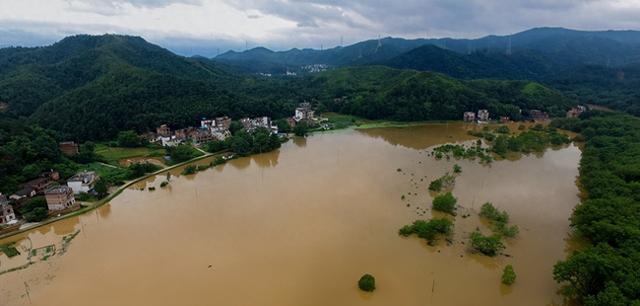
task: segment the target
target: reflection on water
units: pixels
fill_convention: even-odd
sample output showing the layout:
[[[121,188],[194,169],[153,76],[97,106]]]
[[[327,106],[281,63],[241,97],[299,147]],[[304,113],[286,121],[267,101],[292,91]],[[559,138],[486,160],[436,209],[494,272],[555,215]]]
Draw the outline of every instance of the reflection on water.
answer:
[[[400,127],[365,129],[358,130],[359,132],[368,136],[381,139],[393,145],[399,145],[408,148],[420,150],[436,145],[454,141],[462,141],[476,139],[468,134],[468,131],[477,130],[482,126],[466,123],[454,122],[452,123],[443,123],[418,126]]]
[[[307,138],[305,137],[296,137],[298,136],[294,137],[293,136],[292,140],[295,145],[299,147],[305,147],[307,143]]]
[[[80,217],[70,218],[0,242],[15,242],[22,254],[12,259],[0,254],[0,271],[28,265],[22,269],[0,275],[0,305],[319,305],[535,305],[562,304],[551,276],[553,264],[566,255],[569,214],[579,201],[575,180],[580,151],[574,146],[548,151],[542,156],[525,156],[516,162],[498,161],[488,168],[469,161],[436,161],[420,150],[445,142],[468,141],[465,124],[449,124],[420,127],[362,130],[315,135],[285,144],[280,150],[237,160],[190,176],[180,176],[182,169],[172,170],[171,184],[165,188],[159,188],[166,175],[144,181],[145,192],[129,188],[109,204]],[[454,193],[468,218],[455,217],[455,230],[452,241],[429,246],[419,239],[398,237],[397,230],[416,219],[431,217],[428,183],[450,170],[454,163],[461,165],[464,172],[457,178]],[[477,228],[488,231],[477,215],[480,206],[487,200],[508,211],[521,232],[518,237],[507,241],[506,256],[490,258],[469,252],[468,235]],[[364,272],[376,276],[378,290],[371,295],[359,292],[356,282]],[[518,279],[514,287],[506,288],[500,284],[501,270],[507,263],[514,266]],[[47,257],[46,250],[62,250],[64,240],[77,233],[64,252]],[[28,258],[29,249],[41,249],[36,257]],[[155,192],[146,191],[151,186],[157,187]]]

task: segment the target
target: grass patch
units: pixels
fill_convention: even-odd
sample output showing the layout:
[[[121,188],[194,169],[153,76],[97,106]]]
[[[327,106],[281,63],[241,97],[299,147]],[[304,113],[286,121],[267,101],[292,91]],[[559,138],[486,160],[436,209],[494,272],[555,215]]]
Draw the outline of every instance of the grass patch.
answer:
[[[166,151],[164,148],[156,147],[138,147],[134,148],[116,147],[111,147],[104,144],[97,144],[94,152],[106,162],[110,164],[118,166],[120,160],[129,158],[152,157],[162,157],[166,155]]]

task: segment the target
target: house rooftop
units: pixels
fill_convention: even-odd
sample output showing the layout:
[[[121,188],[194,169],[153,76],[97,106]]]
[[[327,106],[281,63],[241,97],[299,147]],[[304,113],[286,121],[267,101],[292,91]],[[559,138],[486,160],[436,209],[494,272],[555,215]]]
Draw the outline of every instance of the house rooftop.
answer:
[[[60,186],[56,186],[49,188],[46,192],[46,194],[66,194],[72,192],[71,188],[67,186],[62,185]]]
[[[68,179],[69,182],[78,182],[89,183],[96,179],[96,173],[93,171],[84,171],[74,175],[74,176]]]

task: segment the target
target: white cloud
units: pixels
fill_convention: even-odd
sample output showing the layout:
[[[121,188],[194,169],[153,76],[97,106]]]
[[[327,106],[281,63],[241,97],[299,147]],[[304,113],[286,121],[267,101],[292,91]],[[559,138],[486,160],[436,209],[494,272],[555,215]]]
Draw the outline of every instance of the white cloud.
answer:
[[[69,34],[86,33],[92,34],[113,33],[140,35],[150,40],[170,44],[172,38],[211,45],[224,40],[224,46],[243,45],[245,40],[252,46],[259,45],[275,48],[331,46],[339,43],[341,36],[349,43],[382,35],[410,37],[476,37],[488,34],[505,34],[539,26],[559,26],[582,29],[640,29],[640,0],[412,0],[394,1],[372,0],[349,1],[343,0],[45,0],[0,0],[0,45],[15,43],[28,44],[28,36],[38,37],[32,43],[41,43],[43,37],[50,37],[51,42]],[[33,34],[24,36],[22,41],[16,40],[16,32]]]

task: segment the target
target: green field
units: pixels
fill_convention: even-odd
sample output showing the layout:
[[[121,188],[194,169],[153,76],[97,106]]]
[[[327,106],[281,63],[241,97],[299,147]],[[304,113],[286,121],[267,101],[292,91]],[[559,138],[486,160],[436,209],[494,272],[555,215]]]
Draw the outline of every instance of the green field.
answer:
[[[148,157],[162,157],[166,154],[166,150],[163,148],[156,148],[140,147],[134,148],[114,147],[110,147],[104,144],[97,144],[94,152],[108,163],[114,165],[119,166],[119,161],[123,159],[131,158]]]

